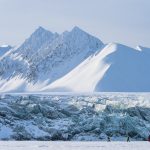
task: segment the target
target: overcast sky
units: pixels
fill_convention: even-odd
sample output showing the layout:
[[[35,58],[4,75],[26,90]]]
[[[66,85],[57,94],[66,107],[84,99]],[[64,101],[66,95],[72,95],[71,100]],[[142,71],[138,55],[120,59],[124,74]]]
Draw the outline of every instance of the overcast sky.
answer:
[[[105,43],[110,42],[116,42],[128,45],[134,47],[137,45],[141,45],[145,46],[150,47],[150,0],[0,0],[0,44],[6,44],[17,45],[24,41],[38,26],[42,26],[47,29],[51,31],[60,33],[66,30],[71,30],[74,26],[78,26],[84,30],[96,36],[100,39]]]

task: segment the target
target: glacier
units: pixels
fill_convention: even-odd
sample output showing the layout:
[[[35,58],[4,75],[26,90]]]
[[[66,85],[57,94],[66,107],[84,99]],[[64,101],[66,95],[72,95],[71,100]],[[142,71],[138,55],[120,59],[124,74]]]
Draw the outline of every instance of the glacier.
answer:
[[[44,140],[59,141],[57,140],[66,141],[106,141],[108,136],[110,136],[112,141],[125,141],[127,136],[129,135],[132,141],[146,141],[150,131],[150,93],[99,93],[93,95],[79,94],[81,95],[75,94],[66,95],[61,93],[56,95],[44,94],[14,94],[0,94],[0,140]]]

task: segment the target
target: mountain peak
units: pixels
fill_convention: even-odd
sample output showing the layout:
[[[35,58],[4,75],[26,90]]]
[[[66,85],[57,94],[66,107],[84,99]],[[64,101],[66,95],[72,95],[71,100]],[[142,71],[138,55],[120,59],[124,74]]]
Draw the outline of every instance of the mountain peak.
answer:
[[[79,26],[74,26],[72,30],[83,30],[78,27]]]
[[[44,33],[48,33],[53,34],[53,33],[40,26],[33,32],[32,36],[33,35],[38,35]]]
[[[78,39],[78,41],[82,42],[81,41],[83,42],[86,38],[87,41],[96,41],[101,45],[103,45],[103,42],[101,41],[96,37],[92,35],[87,32],[76,26],[69,32],[70,34],[70,35]]]
[[[40,26],[36,29],[42,30],[46,30],[41,26]]]
[[[81,32],[84,33],[82,32],[87,33],[85,31],[80,28],[76,26],[70,31],[73,33],[75,32],[76,34],[76,32],[81,33]]]
[[[28,57],[29,57],[35,53],[37,51],[45,44],[52,41],[54,37],[55,35],[56,37],[56,35],[40,26],[31,34],[31,36],[27,39],[26,39],[24,43],[18,48],[16,52],[18,52],[27,58]]]

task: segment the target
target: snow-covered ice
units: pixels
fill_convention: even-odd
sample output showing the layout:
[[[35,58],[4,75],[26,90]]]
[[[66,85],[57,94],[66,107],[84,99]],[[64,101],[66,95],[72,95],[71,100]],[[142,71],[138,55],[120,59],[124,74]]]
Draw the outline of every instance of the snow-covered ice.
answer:
[[[6,141],[4,142],[0,142],[0,149],[3,150],[149,150],[150,144],[150,143],[146,142],[129,142],[131,143],[123,142],[86,142],[51,142],[47,141],[47,142],[36,141],[32,141],[28,142],[28,141],[21,142],[9,141],[10,142]]]

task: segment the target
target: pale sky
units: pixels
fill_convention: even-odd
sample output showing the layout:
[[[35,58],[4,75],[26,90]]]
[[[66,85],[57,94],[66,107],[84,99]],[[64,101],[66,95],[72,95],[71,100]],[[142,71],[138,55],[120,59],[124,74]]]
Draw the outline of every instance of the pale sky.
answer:
[[[150,0],[0,0],[0,45],[4,44],[17,45],[22,43],[38,26],[42,26],[50,31],[55,32],[61,33],[65,30],[71,30],[75,26],[77,26],[97,37],[105,43],[112,42],[116,42],[128,45],[134,47],[140,45],[150,47]]]

